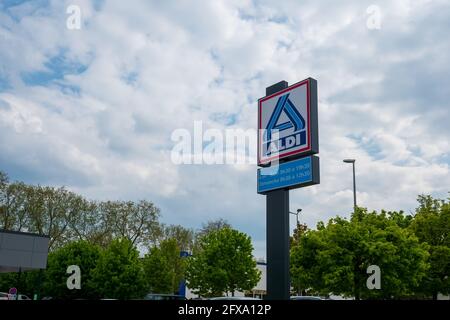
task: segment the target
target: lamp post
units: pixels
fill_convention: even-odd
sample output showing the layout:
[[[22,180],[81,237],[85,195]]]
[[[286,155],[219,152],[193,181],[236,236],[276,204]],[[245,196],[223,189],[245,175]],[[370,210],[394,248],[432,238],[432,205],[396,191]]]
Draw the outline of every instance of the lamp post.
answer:
[[[344,159],[343,162],[346,163],[352,163],[353,169],[353,184],[354,204],[354,214],[356,214],[357,205],[356,202],[356,194],[355,165],[355,159]],[[355,298],[356,300],[360,300],[360,282],[358,278],[356,277],[354,278]],[[357,261],[361,260],[360,259],[360,257],[356,256]]]
[[[352,163],[353,169],[353,188],[354,206],[354,212],[356,212],[357,205],[356,202],[356,188],[355,171],[355,159],[344,159],[343,162],[346,163]]]
[[[296,215],[296,218],[297,226],[299,222],[298,217],[298,216],[302,210],[303,209],[299,208],[296,213],[292,212],[288,212],[291,214]]]

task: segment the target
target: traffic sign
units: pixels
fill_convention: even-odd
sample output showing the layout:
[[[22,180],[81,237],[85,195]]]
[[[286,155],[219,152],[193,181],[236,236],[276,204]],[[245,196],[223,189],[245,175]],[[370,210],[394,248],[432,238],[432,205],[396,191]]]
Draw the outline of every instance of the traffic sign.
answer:
[[[16,300],[17,296],[17,288],[13,287],[9,289],[8,294],[8,300]]]

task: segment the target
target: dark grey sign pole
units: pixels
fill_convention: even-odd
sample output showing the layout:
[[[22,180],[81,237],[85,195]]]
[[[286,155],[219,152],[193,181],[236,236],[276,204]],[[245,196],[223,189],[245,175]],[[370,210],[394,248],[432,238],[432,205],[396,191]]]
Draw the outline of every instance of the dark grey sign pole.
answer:
[[[289,300],[290,294],[289,253],[289,189],[281,189],[268,192],[266,196],[266,239],[267,261],[267,299],[272,300]],[[273,94],[288,87],[288,82],[282,81],[266,88],[266,96]]]

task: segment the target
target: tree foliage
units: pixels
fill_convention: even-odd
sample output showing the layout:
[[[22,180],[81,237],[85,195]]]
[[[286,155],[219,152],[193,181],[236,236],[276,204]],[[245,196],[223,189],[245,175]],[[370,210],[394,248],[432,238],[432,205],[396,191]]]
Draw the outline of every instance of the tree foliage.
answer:
[[[159,223],[159,210],[151,201],[92,201],[64,188],[29,185],[22,182],[11,182],[7,175],[0,171],[0,229],[30,232],[50,236],[50,251],[47,271],[0,274],[0,291],[6,291],[13,286],[30,296],[41,288],[42,293],[60,298],[140,298],[145,292],[174,293],[185,275],[191,288],[203,296],[213,296],[237,290],[251,290],[260,277],[253,259],[250,237],[231,228],[227,220],[221,219],[204,223],[198,232],[176,225],[163,225]],[[436,298],[438,293],[450,294],[450,237],[450,199],[440,200],[424,194],[418,197],[419,206],[413,216],[400,211],[369,212],[359,207],[349,220],[337,217],[325,223],[319,222],[316,230],[309,230],[306,225],[298,224],[291,239],[291,284],[299,291],[326,295],[331,293],[360,298],[396,298],[414,296]],[[66,286],[67,265],[80,265],[82,276],[82,290],[69,291]],[[381,290],[368,290],[366,284],[368,276],[366,270],[369,265],[378,265],[381,270]],[[150,247],[150,252],[140,261],[137,248]],[[188,260],[180,258],[180,250],[194,253]]]
[[[99,208],[102,212],[102,216],[106,218],[106,225],[112,238],[124,238],[129,240],[134,245],[147,245],[155,243],[160,238],[161,234],[160,226],[158,222],[159,214],[159,209],[155,207],[153,203],[145,200],[142,200],[136,203],[131,201],[108,201],[99,203]]]
[[[93,271],[97,265],[101,250],[98,246],[91,244],[86,241],[76,241],[68,244],[49,254],[48,261],[48,266],[45,272],[45,283],[44,290],[46,295],[63,299],[83,298],[88,299],[98,298],[98,288],[92,280]],[[69,290],[67,287],[67,280],[69,275],[66,272],[69,265],[76,265],[80,267],[81,283],[81,290]]]
[[[220,218],[216,220],[211,220],[206,223],[202,223],[202,228],[198,231],[197,235],[199,238],[211,232],[217,231],[224,228],[232,228],[232,227],[227,220]]]
[[[181,251],[192,252],[194,247],[195,239],[195,234],[194,230],[186,228],[182,226],[178,225],[167,225],[169,226],[162,225],[162,236],[161,241],[172,239],[176,241],[178,247]]]
[[[178,292],[179,286],[184,277],[186,263],[185,258],[180,256],[180,247],[179,247],[176,239],[167,239],[162,241],[159,247],[156,246],[152,248],[148,254],[144,257],[143,262],[146,280],[150,292],[157,293],[162,293],[173,294]]]
[[[28,185],[21,182],[10,182],[6,174],[0,171],[0,229],[31,232],[50,237],[50,251],[57,249],[72,241],[85,240],[105,247],[114,239],[120,237],[126,238],[136,245],[153,245],[164,237],[159,222],[159,210],[152,202],[143,200],[138,202],[124,201],[91,201],[63,187],[59,188],[52,187]]]
[[[260,273],[256,266],[256,262],[253,258],[252,253],[253,248],[250,237],[236,230],[227,227],[223,227],[203,234],[199,239],[198,245],[194,250],[193,256],[189,257],[186,278],[188,282],[188,286],[195,292],[202,296],[218,296],[229,292],[233,295],[236,290],[240,291],[250,290],[256,285],[260,278]]]
[[[92,271],[92,277],[89,286],[97,289],[99,296],[103,298],[128,299],[141,298],[145,295],[147,288],[141,263],[139,259],[139,253],[130,240],[123,238],[113,240],[107,248],[101,252],[96,266]]]
[[[20,294],[24,294],[31,298],[36,294],[43,293],[43,284],[45,280],[45,272],[38,270],[34,271],[28,271],[19,273],[17,272],[4,273],[0,273],[0,292],[8,292],[9,289],[13,287],[17,288],[17,289]]]
[[[293,281],[300,283],[303,288],[307,288],[318,293],[327,294],[331,293],[356,298],[391,298],[412,295],[426,273],[428,254],[424,245],[407,229],[400,227],[398,223],[402,213],[370,212],[359,207],[349,220],[338,217],[330,220],[327,224],[318,224],[318,230],[307,231],[296,246],[291,249],[291,273]],[[369,290],[365,284],[368,277],[367,268],[371,265],[378,265],[381,270],[381,290]]]
[[[306,224],[304,224],[297,222],[296,228],[293,230],[293,234],[290,238],[290,245],[291,247],[294,246],[299,243],[299,242],[301,238],[308,230],[308,228]]]
[[[431,296],[436,299],[438,293],[446,294],[450,294],[450,239],[449,235],[450,229],[450,202],[444,200],[434,199],[430,196],[421,195],[418,199],[419,204],[414,219],[410,225],[410,228],[420,240],[428,245],[430,268],[421,283],[419,291],[426,296]]]
[[[72,242],[54,250],[48,256],[47,270],[22,272],[19,278],[19,273],[8,273],[0,274],[0,291],[6,291],[12,287],[17,287],[19,291],[31,297],[40,290],[41,296],[50,296],[56,299],[75,299],[80,298],[87,299],[110,298],[125,299],[142,298],[147,291],[142,264],[139,258],[139,252],[129,239],[115,239],[105,249],[85,241]],[[81,284],[81,289],[68,290],[67,285],[67,280],[70,275],[66,273],[67,268],[72,265],[80,266]]]
[[[290,238],[290,248],[294,247],[300,244],[301,239],[306,233],[309,230],[306,224],[304,224],[297,222],[296,228],[293,230],[293,234]],[[298,277],[291,279],[291,285],[293,288],[297,293],[297,295],[302,295],[304,292],[306,288],[302,288],[302,284],[298,278]]]

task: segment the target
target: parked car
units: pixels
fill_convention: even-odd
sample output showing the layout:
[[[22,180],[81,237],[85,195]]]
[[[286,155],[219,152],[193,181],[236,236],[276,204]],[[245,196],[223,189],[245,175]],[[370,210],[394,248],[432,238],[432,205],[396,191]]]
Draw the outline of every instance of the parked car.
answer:
[[[324,299],[318,296],[292,296],[291,295],[290,300],[324,300]]]
[[[144,300],[186,300],[186,297],[181,295],[165,294],[160,294],[148,293],[144,298]]]

